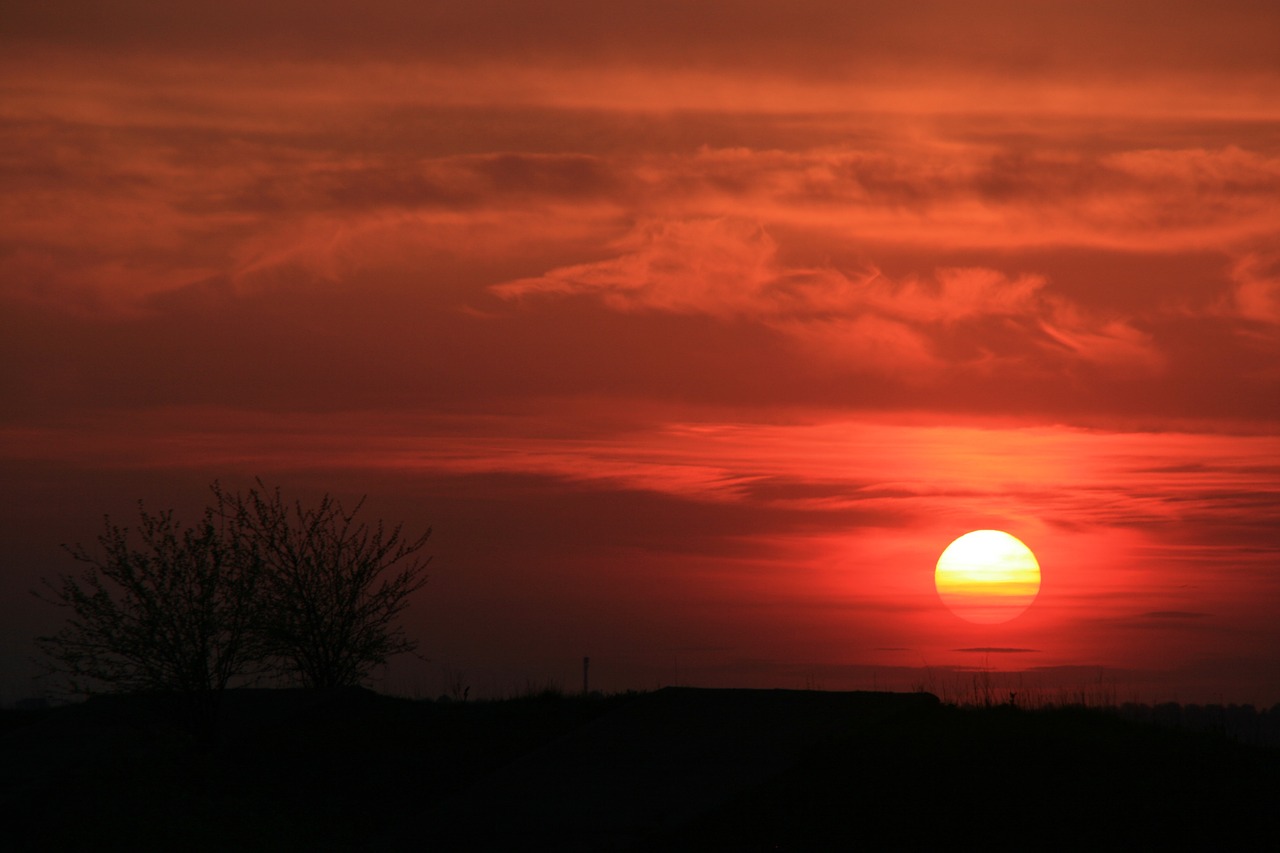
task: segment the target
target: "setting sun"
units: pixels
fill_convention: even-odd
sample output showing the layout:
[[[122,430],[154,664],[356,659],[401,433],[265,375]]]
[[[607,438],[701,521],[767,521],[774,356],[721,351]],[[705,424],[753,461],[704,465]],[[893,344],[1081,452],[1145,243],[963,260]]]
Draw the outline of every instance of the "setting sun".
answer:
[[[944,550],[937,563],[935,574],[935,585],[942,600],[953,613],[968,621],[981,624],[996,624],[1010,621],[1025,611],[1036,597],[1040,587],[1040,568],[1032,551],[1014,536],[999,530],[977,530],[956,539]]]

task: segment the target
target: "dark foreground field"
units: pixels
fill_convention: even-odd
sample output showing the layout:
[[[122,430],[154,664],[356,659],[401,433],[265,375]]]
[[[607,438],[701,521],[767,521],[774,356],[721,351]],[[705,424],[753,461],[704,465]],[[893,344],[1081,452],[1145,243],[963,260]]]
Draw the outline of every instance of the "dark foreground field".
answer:
[[[802,850],[971,848],[1116,850],[1270,848],[1280,835],[1280,750],[1239,744],[1225,737],[1146,725],[1094,710],[952,709],[926,694],[672,689],[595,699],[549,695],[476,704],[416,702],[366,692],[244,691],[230,696],[220,744],[203,747],[164,726],[155,709],[140,699],[112,699],[38,712],[4,711],[0,750],[0,850]]]

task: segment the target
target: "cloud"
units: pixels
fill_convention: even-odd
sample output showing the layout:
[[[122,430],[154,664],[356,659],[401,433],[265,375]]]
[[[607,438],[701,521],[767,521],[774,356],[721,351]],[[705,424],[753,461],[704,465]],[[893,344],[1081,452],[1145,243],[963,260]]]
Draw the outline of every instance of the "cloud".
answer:
[[[470,478],[504,476],[559,483],[570,489],[653,493],[699,503],[748,505],[800,520],[806,512],[813,532],[857,521],[916,525],[978,506],[991,517],[1034,519],[1035,527],[1073,532],[1101,530],[1151,534],[1134,558],[1163,565],[1170,585],[1183,569],[1230,560],[1263,570],[1279,547],[1275,522],[1277,449],[1269,437],[1104,432],[1060,427],[979,428],[854,420],[765,423],[647,421],[635,411],[602,421],[598,404],[536,409],[524,417],[404,410],[297,413],[195,406],[85,413],[56,426],[12,425],[0,431],[0,459],[179,470],[195,466],[259,468]],[[1098,543],[1098,552],[1133,550],[1135,545]],[[1202,460],[1193,470],[1172,462],[1190,457]],[[1150,612],[1199,612],[1170,607]]]
[[[911,72],[911,60],[925,59],[935,69],[977,68],[1026,76],[1069,73],[1138,74],[1148,70],[1273,71],[1270,35],[1276,24],[1275,11],[1267,4],[1222,1],[1209,10],[1197,3],[1134,0],[1123,15],[1102,16],[1097,10],[1058,0],[1028,6],[1015,0],[982,0],[966,4],[962,13],[944,0],[924,0],[907,9],[871,0],[805,0],[792,5],[785,16],[765,0],[659,0],[603,6],[583,0],[549,0],[534,7],[494,0],[434,3],[427,7],[398,0],[371,0],[357,12],[340,2],[199,0],[176,7],[147,0],[96,2],[47,0],[20,4],[7,17],[6,34],[11,41],[185,55],[275,55],[345,61],[430,55],[449,65],[513,59],[528,63],[600,64],[783,70],[807,78],[857,78],[879,68]]]
[[[1040,294],[1047,281],[1040,275],[1022,275],[1012,278],[999,271],[985,268],[941,268],[936,271],[931,282],[912,277],[896,285],[877,276],[878,286],[871,291],[867,301],[881,312],[915,321],[953,323],[981,317],[998,316],[1014,317],[1037,313],[1041,307]]]
[[[870,373],[888,376],[912,385],[927,384],[936,378],[945,366],[926,335],[909,323],[872,313],[861,313],[850,316],[782,317],[770,321],[770,325],[786,334],[806,359],[844,373]],[[845,311],[857,310],[850,306]]]
[[[1164,371],[1167,363],[1152,335],[1136,328],[1131,323],[1116,319],[1096,321],[1092,327],[1083,322],[1074,308],[1058,303],[1041,327],[1047,335],[1067,349],[1078,359],[1110,370],[1113,375],[1144,377],[1154,376]]]
[[[1236,261],[1231,270],[1235,286],[1232,302],[1226,307],[1228,311],[1244,319],[1271,325],[1280,325],[1280,253],[1248,252]]]
[[[651,310],[705,314],[721,317],[778,313],[791,294],[776,262],[777,245],[761,227],[744,220],[710,219],[681,222],[654,222],[641,225],[615,245],[617,256],[603,261],[552,270],[542,276],[494,286],[493,291],[504,298],[552,294],[561,295],[588,294],[619,311]]]
[[[860,236],[900,242],[999,247],[1050,245],[1076,245],[1144,251],[1241,244],[1275,232],[1269,202],[1280,190],[1280,160],[1269,152],[1247,150],[1232,142],[1215,149],[1169,147],[1150,150],[1113,143],[1099,151],[1095,142],[1000,135],[999,124],[975,118],[956,119],[952,137],[910,135],[902,125],[888,120],[884,132],[900,132],[891,145],[825,147],[791,152],[765,151],[699,156],[707,171],[704,191],[722,198],[750,199],[776,221],[852,231]]]
[[[705,248],[709,280],[738,275],[738,287],[719,287],[723,312],[757,311],[756,295],[783,306],[788,290],[810,305],[857,286],[886,250],[919,254],[915,270],[978,270],[1004,266],[1009,252],[1065,246],[1175,255],[1193,249],[1240,252],[1275,234],[1270,201],[1280,190],[1280,158],[1234,124],[1184,116],[1173,123],[1190,141],[1134,118],[1115,136],[1080,135],[1078,117],[1040,133],[1025,131],[1014,114],[957,102],[946,121],[928,122],[843,105],[800,117],[740,93],[708,109],[683,114],[662,99],[689,89],[651,82],[647,101],[578,108],[556,99],[499,105],[501,92],[562,68],[521,68],[521,74],[437,73],[413,59],[388,60],[370,68],[296,64],[229,53],[203,61],[129,56],[91,57],[86,45],[79,54],[8,58],[7,119],[0,137],[0,170],[0,213],[10,224],[0,248],[7,287],[55,303],[63,294],[100,305],[287,265],[330,279],[354,267],[383,266],[399,252],[402,266],[429,266],[414,244],[526,260],[545,247],[574,250],[552,272],[589,275],[620,304],[666,303],[667,309],[706,313],[707,305],[681,305],[682,275],[677,243]],[[1016,285],[1043,293],[1042,273],[1016,270],[994,288],[968,274],[960,281],[924,277],[917,295],[908,275],[891,276],[900,305],[919,297],[919,310],[939,310],[944,301],[1018,296]],[[1080,338],[1107,363],[1142,361],[1140,327],[1130,324]],[[1275,317],[1274,289],[1265,275],[1243,272],[1235,299],[1244,317]],[[650,292],[633,294],[624,263],[649,263]],[[569,100],[580,73],[545,83]],[[874,81],[862,87],[896,100],[892,85]],[[600,266],[601,249],[613,245],[614,269]],[[127,37],[157,37],[159,31],[143,27]],[[549,268],[528,264],[521,274],[528,278]],[[969,251],[960,262],[934,256]],[[666,232],[644,243],[644,229]],[[1088,330],[1054,327],[1068,337]]]
[[[4,35],[5,122],[0,127],[0,299],[11,316],[29,309],[51,324],[39,340],[18,330],[26,362],[40,364],[39,396],[103,400],[163,396],[176,377],[122,382],[61,338],[81,334],[86,345],[130,337],[107,327],[125,314],[151,311],[157,323],[137,330],[132,350],[155,343],[192,371],[210,363],[186,351],[212,324],[258,314],[328,341],[360,401],[395,395],[381,375],[417,364],[409,395],[603,394],[758,405],[765,399],[820,405],[1038,415],[1075,423],[1194,416],[1264,420],[1276,414],[1274,211],[1280,165],[1259,122],[1240,122],[1235,96],[1266,100],[1268,77],[1255,86],[1238,30],[1257,10],[1160,16],[1160,36],[1103,61],[1033,48],[1085,27],[1132,28],[1132,21],[992,5],[999,26],[1036,37],[1008,44],[977,11],[958,19],[945,5],[914,13],[817,3],[781,20],[767,4],[747,4],[712,32],[674,32],[664,14],[699,17],[721,7],[609,10],[568,3],[557,23],[517,8],[480,31],[481,11],[445,4],[428,13],[384,3],[353,20],[328,5],[281,33],[255,25],[289,16],[276,4],[235,17],[200,4],[178,13],[130,2],[68,18],[47,9],[24,9]],[[331,405],[292,375],[307,368],[291,361],[258,397]],[[1173,45],[1194,46],[1195,78],[1115,74],[1115,67],[1166,69]],[[415,313],[439,365],[420,366],[426,346],[408,344]],[[216,378],[182,396],[233,393]],[[58,327],[54,315],[73,311],[95,322]],[[308,305],[322,299],[343,317],[339,322]],[[673,48],[682,38],[706,46],[700,54]],[[1045,31],[1041,14],[1060,19],[1062,30]]]
[[[588,296],[619,312],[650,311],[706,315],[720,319],[761,323],[781,331],[826,360],[854,364],[899,375],[937,371],[947,363],[970,362],[985,371],[1035,362],[1079,360],[1146,374],[1159,370],[1163,363],[1148,337],[1121,319],[1098,319],[1061,297],[1046,297],[1046,279],[1030,273],[1013,277],[990,268],[941,268],[929,279],[913,276],[895,281],[873,269],[852,275],[831,267],[789,267],[782,261],[778,244],[761,225],[738,219],[645,222],[612,247],[617,254],[604,260],[554,269],[541,276],[495,285],[491,291],[505,299]],[[1001,322],[1002,344],[983,341],[991,322]],[[944,341],[973,340],[967,345],[946,354]]]

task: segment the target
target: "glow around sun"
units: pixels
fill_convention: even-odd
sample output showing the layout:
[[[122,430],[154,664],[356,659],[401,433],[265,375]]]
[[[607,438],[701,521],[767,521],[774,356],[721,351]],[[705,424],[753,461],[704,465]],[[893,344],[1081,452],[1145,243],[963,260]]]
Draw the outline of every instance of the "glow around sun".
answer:
[[[996,624],[1009,621],[1021,614],[1030,606],[1039,592],[1041,580],[1040,567],[1032,551],[1016,537],[999,530],[978,530],[967,533],[953,541],[940,555],[935,572],[935,585],[941,599],[952,612],[965,620],[980,624]]]

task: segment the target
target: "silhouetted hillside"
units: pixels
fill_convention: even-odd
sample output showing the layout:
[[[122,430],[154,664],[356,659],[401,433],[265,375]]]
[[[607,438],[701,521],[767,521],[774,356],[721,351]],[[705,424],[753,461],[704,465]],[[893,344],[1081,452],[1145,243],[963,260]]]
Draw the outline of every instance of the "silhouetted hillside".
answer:
[[[1280,823],[1275,807],[1280,790],[1280,753],[1243,746],[1219,737],[1134,724],[1114,714],[1085,709],[1022,711],[1008,707],[962,710],[943,707],[929,720],[892,720],[874,729],[851,729],[805,755],[801,761],[720,808],[704,814],[672,836],[671,850],[845,850],[870,844],[877,849],[942,849],[950,847],[1021,850],[1245,849],[1276,836]]]
[[[558,850],[799,850],[969,847],[1016,849],[1136,849],[1237,846],[1257,833],[1275,838],[1280,752],[1234,742],[1220,734],[1187,732],[1082,709],[1026,711],[1005,707],[967,710],[944,706],[929,694],[672,689],[602,698],[546,695],[496,702],[415,702],[362,691],[234,691],[227,704],[221,746],[203,748],[166,724],[162,704],[142,697],[107,698],[45,711],[4,712],[0,740],[0,846],[18,850],[325,850],[528,849],[541,843]]]

